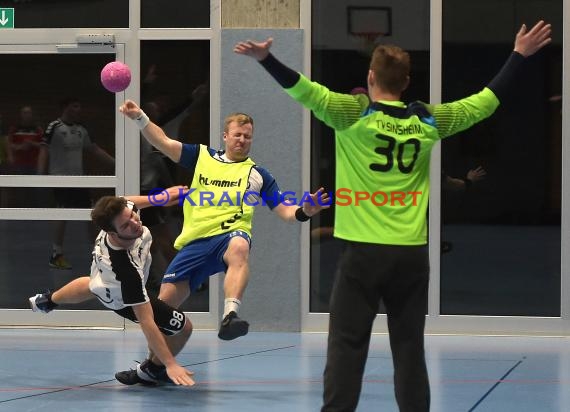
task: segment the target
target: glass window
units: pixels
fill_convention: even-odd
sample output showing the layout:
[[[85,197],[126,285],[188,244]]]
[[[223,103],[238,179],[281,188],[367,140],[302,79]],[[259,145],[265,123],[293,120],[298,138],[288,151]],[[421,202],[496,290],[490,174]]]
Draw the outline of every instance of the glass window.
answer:
[[[171,0],[167,1],[155,0],[141,0],[141,27],[146,28],[210,28],[210,0]]]
[[[0,0],[0,8],[14,8],[14,28],[21,28],[129,28],[129,0],[84,0],[80,1],[70,0],[46,0],[36,1]]]
[[[141,71],[142,75],[141,94],[141,104],[144,110],[153,121],[163,128],[168,136],[184,143],[209,145],[210,137],[209,83],[210,79],[209,48],[209,41],[141,41]],[[176,252],[173,248],[174,240],[181,230],[183,218],[180,207],[162,208],[157,207],[142,211],[143,223],[150,229],[153,236],[153,264],[151,271],[163,274]],[[158,188],[164,188],[174,185],[190,185],[194,172],[180,167],[164,156],[141,138],[141,193],[146,193]],[[207,283],[197,292],[192,294],[182,307],[185,311],[208,311],[208,301]]]
[[[83,208],[90,209],[100,197],[108,195],[115,195],[115,189],[109,188],[85,188],[63,187],[0,187],[0,208]]]
[[[0,308],[21,309],[29,308],[28,298],[38,293],[57,289],[79,276],[90,274],[91,254],[96,231],[89,221],[40,221],[0,220],[0,259],[3,263],[0,267],[0,278],[3,285],[0,291]],[[64,234],[64,241],[62,245],[62,250],[65,261],[72,268],[57,267],[50,258],[54,240],[61,229]],[[86,304],[69,306],[68,309],[105,309],[95,298],[94,300]]]
[[[560,38],[555,37],[553,43],[529,59],[517,74],[511,93],[493,116],[472,128],[442,142],[442,213],[441,314],[468,315],[560,316],[561,270],[560,252],[561,242],[561,133],[562,47]],[[512,49],[515,34],[524,22],[529,28],[546,15],[562,16],[562,1],[546,2],[541,13],[530,13],[526,6],[505,3],[497,11],[494,3],[471,4],[448,1],[444,3],[443,86],[443,102],[470,95],[488,83],[504,63]],[[561,33],[562,22],[560,16],[558,21],[549,21]],[[487,27],[503,27],[491,37]],[[486,22],[486,26],[474,23],[479,19]]]
[[[0,66],[5,79],[2,86],[0,173],[5,174],[99,175],[114,175],[115,137],[115,95],[104,89],[100,82],[100,73],[102,66],[115,59],[113,54],[0,54]]]
[[[406,5],[392,2],[377,2],[370,8],[370,2],[345,0],[336,2],[320,0],[312,2],[312,79],[337,92],[350,93],[356,88],[366,88],[370,55],[376,43],[395,44],[410,52],[412,62],[411,83],[402,99],[407,102],[416,100],[429,101],[429,0],[420,0],[412,21]],[[328,303],[336,268],[344,247],[343,242],[332,237],[332,228],[334,220],[334,206],[311,219],[310,312],[328,312]],[[324,187],[332,193],[335,189],[335,154],[334,131],[312,116],[311,127],[311,187]],[[370,12],[379,18],[363,18]]]

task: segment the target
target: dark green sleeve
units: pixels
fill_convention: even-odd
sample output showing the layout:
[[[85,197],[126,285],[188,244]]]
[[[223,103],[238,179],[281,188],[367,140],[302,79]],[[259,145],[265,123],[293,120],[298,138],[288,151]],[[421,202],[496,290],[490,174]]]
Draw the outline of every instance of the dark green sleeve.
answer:
[[[368,98],[364,95],[355,95],[336,93],[331,91],[327,88],[301,75],[299,81],[292,87],[285,90],[291,97],[313,112],[315,116],[329,126],[336,130],[344,130],[359,120],[360,115],[368,105]]]

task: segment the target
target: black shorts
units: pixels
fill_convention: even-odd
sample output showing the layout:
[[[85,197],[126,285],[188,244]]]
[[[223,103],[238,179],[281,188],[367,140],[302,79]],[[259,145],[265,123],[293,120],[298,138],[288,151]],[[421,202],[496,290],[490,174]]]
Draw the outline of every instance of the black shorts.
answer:
[[[175,335],[178,333],[184,328],[186,320],[184,313],[173,308],[158,298],[153,297],[149,297],[154,315],[154,320],[160,330],[164,335],[169,336]],[[117,314],[136,323],[139,323],[132,308],[132,305],[119,310],[114,310]]]

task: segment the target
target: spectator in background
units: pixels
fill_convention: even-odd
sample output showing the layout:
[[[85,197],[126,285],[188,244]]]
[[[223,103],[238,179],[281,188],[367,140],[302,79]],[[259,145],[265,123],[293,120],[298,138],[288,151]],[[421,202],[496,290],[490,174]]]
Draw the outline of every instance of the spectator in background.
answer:
[[[42,128],[35,123],[32,107],[27,105],[20,108],[20,119],[18,124],[10,127],[8,132],[7,141],[7,154],[8,170],[10,174],[29,175],[37,173],[38,158],[43,132]]]
[[[167,264],[175,257],[176,253],[174,246],[175,235],[166,221],[167,211],[164,207],[141,209],[141,219],[151,232],[153,239],[151,250],[154,257],[151,264],[150,274],[148,279],[147,288],[152,294],[158,295],[163,274]],[[174,181],[168,165],[169,159],[166,158],[149,143],[145,139],[141,138],[140,152],[141,156],[140,171],[140,189],[142,195],[147,195],[154,190],[172,186]],[[147,102],[144,107],[150,118],[159,123],[160,116],[160,106],[155,102]]]
[[[42,139],[38,160],[38,174],[84,176],[83,153],[87,152],[96,157],[102,162],[109,165],[114,165],[114,159],[96,144],[91,139],[85,127],[80,123],[81,113],[81,104],[78,98],[68,97],[60,102],[61,112],[60,117],[49,124]],[[57,207],[68,208],[91,208],[91,202],[88,188],[72,188],[63,187],[54,189],[54,196]],[[64,258],[63,249],[66,221],[57,221],[55,229],[49,263],[50,267],[57,269],[68,270],[72,268],[71,264]]]
[[[207,84],[201,84],[193,90],[191,94],[180,103],[169,109],[165,109],[164,105],[160,103],[160,99],[148,99],[152,88],[159,76],[156,64],[152,64],[147,71],[143,81],[141,94],[144,101],[142,108],[152,122],[163,128],[168,135],[177,140],[181,140],[179,130],[181,125],[194,109],[206,101],[209,91]],[[163,276],[168,265],[174,258],[177,252],[174,246],[176,236],[167,220],[168,210],[163,207],[141,209],[141,219],[149,229],[153,237],[152,250],[153,257],[147,288],[152,294],[158,294]],[[154,190],[173,186],[177,176],[176,165],[169,159],[154,147],[145,139],[141,138],[140,194],[146,195]]]
[[[468,171],[465,178],[452,177],[448,175],[442,170],[442,188],[445,190],[457,191],[462,190],[467,191],[472,185],[474,183],[484,179],[487,173],[482,167],[481,165],[476,168]]]
[[[442,175],[442,190],[446,191],[466,193],[473,184],[485,178],[487,172],[482,166],[478,166],[477,168],[469,170],[464,178],[452,177],[448,175],[442,170],[441,177]],[[453,243],[449,241],[443,240],[441,242],[441,253],[443,254],[451,252],[453,248]]]

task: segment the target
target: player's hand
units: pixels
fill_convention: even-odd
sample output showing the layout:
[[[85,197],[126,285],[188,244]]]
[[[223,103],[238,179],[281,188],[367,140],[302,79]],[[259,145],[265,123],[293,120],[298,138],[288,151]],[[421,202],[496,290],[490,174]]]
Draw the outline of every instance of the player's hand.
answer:
[[[332,202],[327,192],[325,192],[323,186],[314,193],[310,194],[311,202],[307,201],[303,204],[302,208],[304,213],[308,216],[312,216],[316,214],[322,210],[329,208]]]
[[[545,23],[542,19],[532,27],[529,31],[524,23],[516,36],[514,50],[525,57],[531,56],[543,47],[551,42],[551,25]]]
[[[258,61],[264,60],[268,56],[273,40],[271,37],[263,42],[256,42],[249,40],[244,42],[240,42],[234,46],[234,53],[245,55],[254,58]]]
[[[174,384],[178,385],[187,386],[194,386],[195,382],[192,377],[194,373],[175,363],[174,365],[167,367],[166,370],[168,377],[172,380]]]
[[[480,166],[479,165],[476,169],[472,169],[467,172],[466,178],[472,182],[476,182],[482,180],[486,175],[487,174],[485,170]]]
[[[142,111],[139,107],[134,101],[130,100],[126,100],[119,108],[119,111],[131,119],[135,119],[139,117],[142,113]]]
[[[179,185],[177,186],[173,186],[166,189],[168,195],[169,201],[165,206],[181,205],[180,198],[184,198],[188,192],[189,189],[188,186]]]

